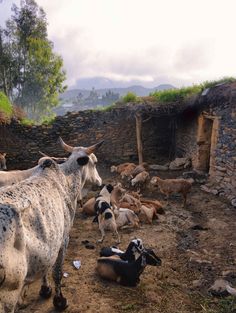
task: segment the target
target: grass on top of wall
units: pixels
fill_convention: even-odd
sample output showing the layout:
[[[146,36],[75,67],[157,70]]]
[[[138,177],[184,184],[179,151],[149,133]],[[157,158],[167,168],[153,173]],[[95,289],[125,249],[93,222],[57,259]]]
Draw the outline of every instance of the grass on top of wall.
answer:
[[[176,89],[171,89],[160,91],[156,91],[152,93],[150,93],[150,96],[152,96],[159,102],[164,102],[162,103],[180,101],[197,94],[201,93],[204,89],[208,88],[213,87],[219,84],[234,82],[236,81],[236,78],[232,77],[227,77],[217,80],[210,81],[206,81],[198,85],[188,86],[190,87],[184,87]]]

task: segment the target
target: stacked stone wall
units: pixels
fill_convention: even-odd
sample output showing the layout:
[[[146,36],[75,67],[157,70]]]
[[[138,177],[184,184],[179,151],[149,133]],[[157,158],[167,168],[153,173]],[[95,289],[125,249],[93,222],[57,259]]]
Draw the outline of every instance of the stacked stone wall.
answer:
[[[13,122],[9,125],[0,127],[0,151],[7,152],[8,156],[8,169],[16,168],[23,169],[35,165],[40,156],[39,151],[46,153],[53,156],[63,156],[64,153],[58,143],[58,137],[61,136],[65,142],[71,145],[87,146],[102,140],[106,140],[97,155],[101,163],[115,164],[130,161],[137,162],[137,154],[135,126],[135,117],[131,115],[129,110],[117,108],[107,112],[97,111],[83,111],[74,113],[70,113],[62,117],[57,117],[55,121],[52,125],[31,126],[23,126],[17,122]],[[152,163],[167,160],[169,156],[169,150],[171,137],[168,117],[162,118],[152,118],[147,123],[143,123],[142,137],[143,141],[144,160]]]

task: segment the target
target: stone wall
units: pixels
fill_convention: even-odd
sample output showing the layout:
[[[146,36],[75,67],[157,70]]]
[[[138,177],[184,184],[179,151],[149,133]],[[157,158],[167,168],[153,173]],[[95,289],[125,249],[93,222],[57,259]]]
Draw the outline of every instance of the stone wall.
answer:
[[[197,110],[193,110],[189,109],[179,116],[176,128],[176,156],[189,156],[192,158],[193,168],[197,170],[201,169],[200,163],[201,159],[200,151],[201,135],[199,131],[202,126],[202,119],[206,118],[212,121],[211,144],[210,157],[209,180],[205,190],[228,198],[232,204],[236,206],[236,83],[228,85],[219,86],[209,91],[206,96],[198,98]]]
[[[218,129],[217,140],[215,150],[213,155],[214,157],[214,162],[211,167],[210,176],[210,183],[213,187],[215,191],[222,195],[226,195],[229,200],[236,206],[236,97],[231,99],[231,101],[220,106],[211,106],[209,110],[211,114],[219,119],[219,124]]]
[[[57,117],[54,123],[48,126],[23,126],[17,122],[12,122],[9,126],[0,126],[0,151],[8,152],[7,163],[9,169],[16,168],[23,169],[35,165],[40,156],[38,150],[54,156],[61,156],[65,155],[57,141],[60,135],[66,143],[72,145],[88,146],[102,140],[106,140],[97,155],[100,161],[111,164],[121,163],[127,161],[137,161],[135,122],[134,116],[125,108],[118,108],[110,111],[83,111],[74,113],[70,113],[62,117]],[[169,121],[167,117],[161,118],[152,118],[147,123],[143,123],[143,134],[144,160],[151,163],[156,162],[160,162],[168,159],[171,136],[170,134]]]
[[[173,113],[173,109],[180,108],[177,104],[163,115],[162,106],[154,108],[152,118],[143,123],[143,143],[144,161],[151,163],[164,163],[174,157],[191,156],[193,163],[193,167],[198,169],[201,156],[199,152],[199,147],[201,143],[201,136],[199,132],[202,118],[207,118],[213,121],[211,142],[209,178],[208,188],[216,194],[225,195],[236,206],[236,83],[214,87],[203,96],[199,97],[193,101],[188,103]],[[41,150],[49,155],[58,156],[66,155],[57,142],[59,135],[69,144],[87,146],[102,140],[106,140],[97,155],[101,164],[116,164],[128,161],[137,162],[136,137],[134,112],[125,105],[108,111],[85,111],[67,114],[66,116],[56,118],[55,122],[49,126],[23,126],[16,121],[7,126],[0,126],[0,152],[7,152],[8,168],[28,168],[35,165],[40,156],[38,151]]]

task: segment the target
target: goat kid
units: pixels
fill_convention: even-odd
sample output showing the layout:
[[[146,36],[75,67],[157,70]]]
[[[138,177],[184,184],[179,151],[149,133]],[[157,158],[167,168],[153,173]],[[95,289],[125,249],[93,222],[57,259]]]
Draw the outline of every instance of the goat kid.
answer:
[[[128,262],[110,257],[102,257],[97,260],[97,265],[96,270],[100,277],[109,280],[116,281],[122,285],[135,287],[140,281],[140,276],[144,270],[147,265],[157,266],[161,266],[161,259],[155,255],[155,253],[151,250],[143,250],[137,260],[132,262]]]
[[[108,184],[103,187],[96,199],[95,206],[95,210],[97,213],[97,215],[94,220],[95,222],[98,218],[99,228],[100,230],[102,235],[101,239],[97,240],[102,243],[105,237],[105,230],[110,230],[114,233],[115,233],[118,239],[118,243],[120,243],[120,237],[118,232],[114,213],[111,204],[111,193],[113,189],[112,185]]]
[[[116,221],[117,227],[118,229],[127,225],[131,227],[139,227],[139,219],[137,215],[131,210],[127,208],[120,208],[115,210],[114,212],[116,216]]]
[[[133,239],[129,244],[125,252],[121,250],[116,247],[103,247],[100,252],[100,257],[110,257],[112,256],[120,259],[124,261],[132,262],[135,261],[137,252],[139,255],[144,249],[143,243],[142,240],[137,238],[138,239]]]

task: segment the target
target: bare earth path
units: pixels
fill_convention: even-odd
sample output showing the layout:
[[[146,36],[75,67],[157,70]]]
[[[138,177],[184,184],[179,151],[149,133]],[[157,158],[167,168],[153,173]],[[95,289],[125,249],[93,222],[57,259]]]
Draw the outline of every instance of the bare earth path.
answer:
[[[69,302],[68,313],[86,313],[105,312],[116,313],[120,312],[193,313],[231,313],[236,312],[236,302],[231,297],[225,300],[213,298],[207,294],[207,290],[217,277],[221,277],[223,271],[230,271],[228,279],[236,287],[236,233],[235,229],[236,221],[236,211],[225,202],[217,197],[202,192],[198,186],[194,186],[188,201],[187,211],[182,209],[182,200],[178,197],[173,197],[170,208],[166,209],[166,215],[160,215],[159,220],[154,221],[152,225],[144,225],[139,229],[134,231],[128,230],[121,230],[122,240],[120,248],[124,249],[133,237],[141,237],[145,246],[154,248],[158,256],[162,258],[163,263],[162,267],[147,267],[141,278],[141,284],[136,288],[128,288],[112,283],[100,280],[96,275],[95,271],[96,261],[101,247],[115,244],[115,239],[109,234],[102,245],[95,243],[100,235],[96,224],[92,225],[91,218],[84,218],[78,211],[76,215],[64,266],[64,271],[70,275],[63,279],[63,291]],[[38,297],[39,283],[35,283],[29,287],[25,301],[25,308],[20,310],[21,313],[54,313],[52,299],[42,300]],[[93,250],[89,250],[84,247],[81,240],[88,240],[97,247]],[[72,264],[72,260],[81,260],[81,268],[77,271]],[[164,200],[157,191],[147,196]]]

